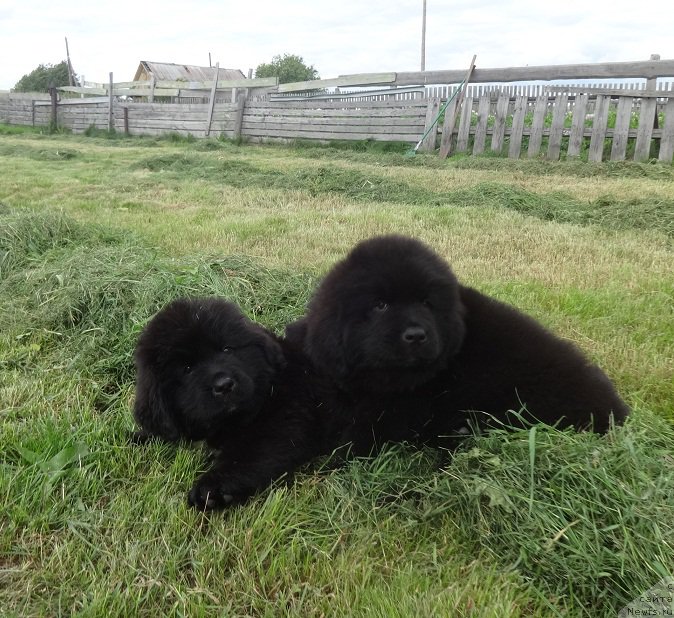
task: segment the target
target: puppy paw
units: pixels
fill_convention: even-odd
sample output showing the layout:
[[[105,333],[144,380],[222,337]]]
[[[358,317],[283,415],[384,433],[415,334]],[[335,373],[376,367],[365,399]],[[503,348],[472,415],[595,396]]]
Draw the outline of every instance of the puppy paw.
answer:
[[[228,491],[221,480],[210,476],[207,473],[198,479],[193,486],[188,494],[188,502],[189,506],[202,511],[206,511],[224,508],[242,501],[242,497]]]

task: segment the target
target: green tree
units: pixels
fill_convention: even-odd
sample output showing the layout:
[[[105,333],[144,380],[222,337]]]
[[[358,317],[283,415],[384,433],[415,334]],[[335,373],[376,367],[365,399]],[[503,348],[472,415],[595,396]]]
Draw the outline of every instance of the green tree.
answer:
[[[255,69],[255,78],[274,77],[279,77],[279,83],[286,83],[313,80],[319,78],[317,70],[312,66],[307,66],[302,57],[290,54],[275,55],[270,63],[262,63]]]
[[[41,64],[29,74],[23,76],[16,84],[13,90],[16,92],[45,92],[49,90],[50,85],[59,86],[65,86],[69,85],[68,63],[65,60],[55,65],[49,64]]]

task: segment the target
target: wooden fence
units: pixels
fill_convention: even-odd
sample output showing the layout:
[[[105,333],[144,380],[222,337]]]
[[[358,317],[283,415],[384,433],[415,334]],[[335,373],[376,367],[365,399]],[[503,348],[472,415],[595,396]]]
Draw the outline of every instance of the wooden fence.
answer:
[[[580,78],[593,75],[624,76],[643,75],[644,82],[629,84],[580,84],[523,86],[479,84],[469,88],[453,128],[436,121],[443,99],[455,92],[456,85],[441,91],[428,90],[428,79],[455,79],[455,72],[399,73],[355,76],[275,87],[279,95],[310,89],[317,97],[282,97],[270,101],[264,96],[238,96],[235,103],[218,102],[215,84],[212,89],[209,103],[187,104],[116,100],[112,86],[104,98],[61,99],[56,107],[45,95],[35,96],[0,94],[0,122],[44,126],[52,122],[78,133],[93,127],[138,135],[158,135],[172,132],[199,137],[214,135],[255,141],[304,139],[319,140],[368,140],[399,141],[415,144],[428,131],[420,149],[433,152],[444,129],[443,143],[449,143],[451,152],[479,154],[489,151],[514,158],[543,156],[551,160],[586,155],[589,161],[634,159],[640,161],[656,158],[670,164],[674,156],[674,90],[669,82],[654,83],[657,76],[674,73],[674,61],[657,61],[649,63],[614,63],[610,65],[579,65],[572,68]],[[546,75],[573,75],[568,66],[507,69],[476,69],[474,81],[488,82],[500,74],[504,81],[529,75],[539,79]],[[404,89],[407,99],[374,92],[367,101],[359,95],[339,97],[311,87],[346,84],[360,86],[369,83]],[[418,91],[442,95],[419,97]],[[188,90],[184,83],[178,94],[184,96]],[[446,113],[453,117],[452,100]],[[237,86],[248,95],[252,92]],[[124,93],[131,88],[124,84]]]

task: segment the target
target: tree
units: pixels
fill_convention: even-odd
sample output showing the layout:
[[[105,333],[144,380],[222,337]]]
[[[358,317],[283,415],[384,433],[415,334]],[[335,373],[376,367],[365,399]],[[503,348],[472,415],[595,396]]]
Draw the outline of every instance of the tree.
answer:
[[[41,64],[29,74],[23,76],[16,84],[13,90],[16,92],[47,92],[51,85],[56,87],[69,85],[69,73],[67,61],[65,60],[56,65],[48,64]]]
[[[256,78],[272,77],[279,77],[279,83],[285,83],[314,80],[319,78],[317,70],[312,66],[307,66],[304,62],[302,57],[290,54],[284,54],[283,56],[275,55],[270,63],[262,63],[256,68],[255,75]]]

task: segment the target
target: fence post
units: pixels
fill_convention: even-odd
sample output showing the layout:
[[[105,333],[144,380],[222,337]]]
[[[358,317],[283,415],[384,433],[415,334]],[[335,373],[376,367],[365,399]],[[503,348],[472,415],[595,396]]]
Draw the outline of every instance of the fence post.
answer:
[[[58,128],[57,109],[57,91],[55,85],[50,85],[49,89],[49,93],[51,98],[51,109],[50,130],[54,131]]]
[[[114,96],[113,95],[113,74],[111,71],[109,74],[109,97],[108,120],[108,130],[111,134],[114,128],[113,107]]]
[[[233,133],[233,139],[237,141],[241,139],[242,133],[242,129],[243,119],[246,101],[246,97],[240,95],[237,100],[237,104],[235,114],[235,119]]]
[[[124,133],[125,135],[129,135],[129,111],[128,106],[124,106],[123,109],[123,113]]]
[[[658,127],[657,98],[642,98],[639,113],[639,120],[636,139],[634,157],[634,161],[647,161],[650,155],[650,149],[653,129]],[[646,87],[647,93],[656,93],[657,78],[651,78],[646,80]],[[654,61],[659,61],[661,56],[653,54],[650,59]]]
[[[216,63],[214,79],[211,91],[207,121],[205,135],[207,138],[210,134],[210,130],[214,108],[217,91],[217,86],[219,74],[219,63],[220,62]]]

